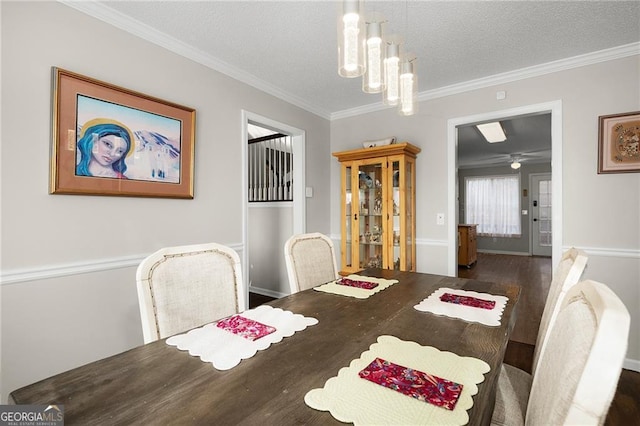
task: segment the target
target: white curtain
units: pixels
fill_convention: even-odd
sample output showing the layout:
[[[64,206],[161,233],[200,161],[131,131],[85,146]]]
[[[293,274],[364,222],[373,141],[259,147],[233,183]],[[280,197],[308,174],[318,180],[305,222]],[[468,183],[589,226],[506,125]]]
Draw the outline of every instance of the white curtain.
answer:
[[[465,224],[477,224],[477,231],[479,235],[499,237],[519,237],[521,233],[520,202],[519,191],[520,193],[519,175],[506,175],[504,176],[476,177],[466,177],[465,182]]]

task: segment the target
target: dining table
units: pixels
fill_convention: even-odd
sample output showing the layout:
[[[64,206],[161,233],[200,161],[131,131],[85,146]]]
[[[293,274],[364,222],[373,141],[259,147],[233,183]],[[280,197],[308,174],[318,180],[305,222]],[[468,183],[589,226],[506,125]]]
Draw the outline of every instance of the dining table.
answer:
[[[305,396],[310,390],[320,388],[342,368],[348,366],[382,336],[389,336],[484,361],[490,368],[479,384],[468,412],[468,425],[486,425],[490,423],[494,405],[499,374],[510,335],[516,320],[516,309],[521,290],[519,285],[487,282],[434,274],[372,268],[361,271],[359,275],[398,281],[394,285],[363,299],[308,289],[268,302],[270,306],[317,319],[317,323],[261,350],[232,368],[222,371],[161,339],[53,376],[13,391],[9,396],[9,404],[56,404],[64,406],[64,420],[67,425],[148,425],[155,424],[204,425],[319,425],[344,424],[333,417],[331,412],[314,409],[305,404]],[[499,326],[493,326],[418,310],[414,307],[439,288],[458,289],[507,297]]]

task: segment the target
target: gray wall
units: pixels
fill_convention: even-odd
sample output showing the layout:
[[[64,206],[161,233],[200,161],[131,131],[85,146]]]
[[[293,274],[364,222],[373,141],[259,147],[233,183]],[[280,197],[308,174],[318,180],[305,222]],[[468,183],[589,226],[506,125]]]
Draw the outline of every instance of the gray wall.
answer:
[[[523,197],[523,190],[529,190],[529,177],[531,173],[551,173],[551,164],[528,164],[523,162],[521,168],[516,171],[509,166],[458,169],[459,195],[459,222],[464,224],[465,212],[465,201],[466,197],[465,182],[466,177],[516,174],[520,174],[521,211],[522,209],[528,210],[528,215],[521,215],[521,228],[522,232],[520,237],[501,238],[485,237],[479,236],[477,239],[478,251],[511,253],[518,254],[530,254],[530,215],[531,209],[529,196]]]
[[[331,122],[56,2],[0,2],[2,47],[1,103],[2,127],[1,189],[2,193],[1,382],[1,401],[13,389],[68,369],[142,344],[134,272],[141,258],[163,246],[214,241],[242,250],[241,150],[241,110],[246,110],[306,131],[306,182],[314,191],[314,197],[306,200],[307,229],[331,234],[334,238],[340,234],[339,167],[330,152],[361,147],[361,142],[394,135],[422,147],[417,163],[417,206],[418,272],[446,273],[449,261],[446,227],[436,225],[436,213],[447,212],[447,194],[456,188],[447,183],[447,121],[454,118],[562,99],[563,113],[563,245],[585,248],[590,258],[586,277],[608,283],[621,297],[633,316],[628,355],[631,365],[640,369],[640,174],[597,175],[597,116],[640,109],[640,56],[628,57],[447,96],[424,98],[418,116],[400,117],[391,109],[340,119]],[[197,109],[195,200],[48,195],[50,120],[50,69],[53,65]],[[167,227],[159,212],[174,219],[174,227]],[[508,98],[497,102],[495,91],[505,90]]]
[[[2,223],[1,368],[0,401],[4,401],[11,390],[84,363],[118,353],[143,343],[134,275],[140,259],[162,247],[213,241],[233,247],[243,256],[242,145],[242,109],[305,131],[307,163],[305,184],[315,188],[313,198],[306,198],[307,228],[329,233],[329,190],[324,182],[332,159],[328,145],[331,122],[57,2],[4,2],[0,2],[1,18],[2,107],[1,212]],[[193,200],[152,199],[48,194],[52,65],[136,91],[196,109],[195,196]]]
[[[419,106],[419,113],[410,117],[399,117],[393,109],[371,112],[333,120],[331,124],[331,151],[340,151],[357,147],[364,141],[395,135],[399,141],[409,141],[422,148],[416,162],[417,174],[417,271],[446,274],[454,259],[448,258],[454,241],[448,241],[448,226],[454,218],[447,217],[445,225],[436,225],[437,213],[448,211],[448,194],[456,189],[455,182],[448,183],[448,120],[539,104],[562,101],[562,228],[559,232],[564,250],[574,245],[587,251],[589,262],[584,278],[605,282],[622,298],[631,315],[631,327],[626,365],[640,371],[640,219],[640,173],[597,175],[598,129],[598,116],[640,110],[640,54],[526,78],[513,78],[510,82],[444,96],[437,93],[425,93]],[[340,206],[338,197],[331,197],[331,234],[340,235]],[[340,186],[338,162],[332,162],[331,190],[338,193]],[[496,100],[496,91],[506,91],[506,100]]]

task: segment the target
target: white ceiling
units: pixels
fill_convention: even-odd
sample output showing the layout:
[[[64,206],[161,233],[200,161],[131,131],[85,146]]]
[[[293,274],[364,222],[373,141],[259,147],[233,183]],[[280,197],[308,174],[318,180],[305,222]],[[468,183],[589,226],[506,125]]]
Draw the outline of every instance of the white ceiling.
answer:
[[[551,156],[551,113],[513,117],[499,121],[507,137],[507,141],[496,143],[488,143],[474,124],[458,127],[458,168],[484,167],[510,164],[515,157],[522,163],[541,163],[550,162]]]
[[[381,13],[387,18],[387,33],[398,33],[404,37],[406,48],[417,56],[419,99],[427,99],[480,87],[484,87],[604,60],[640,53],[640,1],[364,1],[365,11]],[[59,0],[65,4],[153,42],[326,118],[331,119],[383,108],[380,95],[362,93],[360,79],[344,79],[337,75],[337,24],[341,1],[122,1],[75,2]]]

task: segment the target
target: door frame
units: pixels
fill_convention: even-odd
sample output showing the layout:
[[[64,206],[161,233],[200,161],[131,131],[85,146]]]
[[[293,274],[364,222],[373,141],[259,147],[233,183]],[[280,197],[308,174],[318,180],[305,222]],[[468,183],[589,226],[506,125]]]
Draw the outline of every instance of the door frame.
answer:
[[[561,258],[563,246],[562,203],[562,100],[548,102],[518,107],[504,110],[487,112],[474,115],[449,119],[447,129],[448,157],[448,175],[447,179],[448,185],[448,215],[449,219],[447,228],[448,266],[448,275],[457,277],[457,243],[458,203],[457,196],[458,192],[457,153],[457,126],[483,121],[496,120],[523,115],[545,113],[551,113],[552,174],[552,225],[553,230],[552,241],[552,264],[557,265]]]
[[[242,215],[242,270],[246,300],[248,309],[250,274],[248,244],[249,239],[248,212],[249,208],[248,193],[248,125],[250,121],[291,137],[293,161],[293,224],[292,228],[293,234],[306,233],[305,164],[305,131],[257,114],[242,109],[241,114],[242,147],[241,151],[242,159],[242,198],[243,202]],[[282,251],[283,247],[276,248]]]

